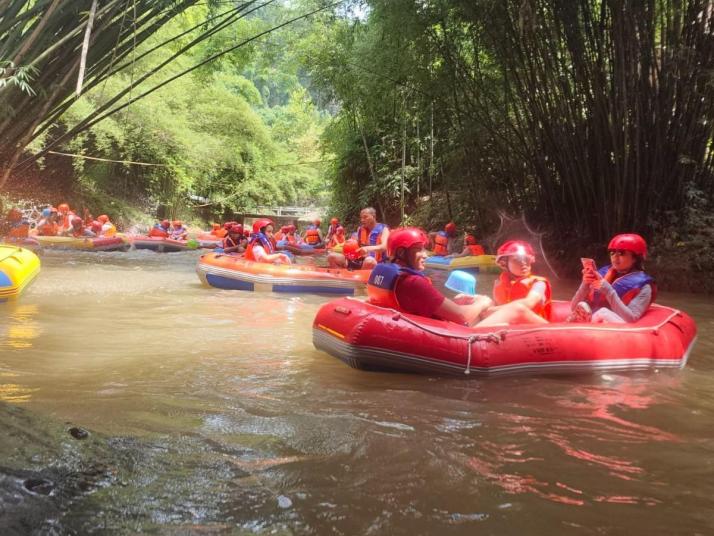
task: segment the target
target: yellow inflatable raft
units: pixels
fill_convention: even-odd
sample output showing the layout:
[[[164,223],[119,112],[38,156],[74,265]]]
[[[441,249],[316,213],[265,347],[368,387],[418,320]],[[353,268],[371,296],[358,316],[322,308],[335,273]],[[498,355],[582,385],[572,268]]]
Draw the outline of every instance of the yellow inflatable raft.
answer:
[[[500,269],[496,263],[494,255],[480,255],[476,256],[454,257],[431,256],[425,262],[426,268],[438,270],[477,270],[480,272],[500,272]]]
[[[34,278],[40,272],[40,260],[34,253],[26,249],[10,245],[0,244],[0,302],[17,297],[22,291]]]

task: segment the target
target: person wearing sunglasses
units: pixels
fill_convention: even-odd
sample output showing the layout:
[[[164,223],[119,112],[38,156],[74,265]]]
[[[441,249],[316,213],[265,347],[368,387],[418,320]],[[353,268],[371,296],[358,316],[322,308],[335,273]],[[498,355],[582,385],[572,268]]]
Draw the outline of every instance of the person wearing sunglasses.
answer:
[[[510,240],[500,246],[497,251],[496,260],[502,271],[494,283],[493,296],[495,305],[485,312],[486,318],[478,324],[482,326],[504,323],[512,324],[527,323],[548,323],[551,315],[551,286],[547,278],[532,274],[531,267],[535,260],[535,254],[530,244],[524,241]]]
[[[608,246],[610,264],[596,270],[594,265],[584,266],[582,273],[582,282],[571,302],[572,313],[567,321],[576,322],[593,322],[626,323],[638,321],[645,313],[656,296],[656,285],[652,277],[644,272],[644,264],[647,254],[647,244],[642,236],[632,233],[613,236]]]

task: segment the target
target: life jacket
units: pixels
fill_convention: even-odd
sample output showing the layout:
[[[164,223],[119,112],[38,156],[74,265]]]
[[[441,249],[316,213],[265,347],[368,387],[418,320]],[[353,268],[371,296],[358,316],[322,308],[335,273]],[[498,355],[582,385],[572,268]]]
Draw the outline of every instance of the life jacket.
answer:
[[[251,261],[258,262],[253,253],[253,248],[257,245],[261,246],[265,250],[267,254],[271,254],[275,251],[272,243],[268,237],[263,233],[254,233],[251,237],[250,241],[246,249],[245,256],[246,259]]]
[[[475,256],[485,255],[485,251],[481,245],[467,245],[466,247],[469,249],[470,255]]]
[[[187,229],[184,226],[171,230],[171,238],[175,240],[184,240],[187,233]]]
[[[284,238],[289,244],[293,244],[294,245],[298,243],[298,240],[295,234],[293,232],[292,234],[288,233],[289,234],[286,234]]]
[[[70,211],[65,214],[59,213],[58,228],[58,232],[67,231],[71,231],[72,229],[71,221],[76,215],[74,212]]]
[[[166,238],[170,235],[167,230],[159,224],[157,222],[150,230],[148,234],[149,237],[155,237]]]
[[[386,225],[382,223],[377,223],[374,228],[370,231],[362,226],[360,226],[357,233],[359,246],[372,246],[377,245],[383,231]],[[377,262],[381,262],[383,257],[382,252],[370,252],[369,255],[375,258]]]
[[[440,231],[435,234],[434,241],[433,253],[438,256],[444,256],[448,255],[448,234],[444,231]]]
[[[217,237],[222,239],[226,237],[229,233],[224,229],[223,228],[216,230],[212,230],[211,233],[212,234]]]
[[[657,289],[654,279],[642,271],[633,271],[619,277],[611,283],[617,294],[624,304],[627,305],[636,297],[644,286],[650,285],[652,290],[651,304],[655,302]],[[607,306],[607,301],[600,290],[593,289],[588,296],[588,301],[593,311]],[[612,266],[608,265],[600,268],[597,272],[604,278]]]
[[[368,280],[367,289],[368,299],[369,303],[377,306],[401,310],[396,294],[396,288],[402,278],[407,275],[416,275],[421,277],[425,277],[422,273],[407,267],[402,267],[393,263],[379,263],[372,271]]]
[[[286,234],[280,231],[279,231],[273,234],[276,243],[281,241],[285,239],[286,235]]]
[[[494,283],[494,300],[497,305],[503,305],[519,299],[525,298],[529,293],[533,286],[538,282],[544,282],[546,286],[544,303],[537,304],[533,310],[536,314],[550,321],[551,313],[551,287],[549,282],[546,278],[534,275],[523,278],[513,279],[509,273],[504,271]]]
[[[305,233],[304,240],[306,244],[314,246],[321,242],[320,234],[318,228],[312,225],[307,228]]]
[[[43,236],[56,236],[58,232],[58,228],[57,224],[48,220],[44,219],[39,222],[37,229],[38,235]]]
[[[11,224],[6,238],[27,238],[29,233],[29,224],[27,220],[23,219],[23,220]]]

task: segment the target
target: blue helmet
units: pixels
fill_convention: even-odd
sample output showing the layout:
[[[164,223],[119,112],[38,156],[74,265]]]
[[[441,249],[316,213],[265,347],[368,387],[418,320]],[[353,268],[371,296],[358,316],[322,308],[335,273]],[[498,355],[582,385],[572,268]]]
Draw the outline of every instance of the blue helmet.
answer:
[[[41,213],[42,217],[46,218],[50,216],[51,214],[51,210],[48,206],[47,208],[44,208]]]

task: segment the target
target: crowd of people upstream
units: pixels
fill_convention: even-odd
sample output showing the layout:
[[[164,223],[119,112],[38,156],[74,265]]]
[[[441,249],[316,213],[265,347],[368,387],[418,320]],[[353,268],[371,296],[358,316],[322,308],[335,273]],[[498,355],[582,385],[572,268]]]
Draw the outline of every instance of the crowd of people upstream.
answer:
[[[369,300],[375,304],[426,317],[446,320],[473,326],[490,326],[500,324],[544,324],[552,321],[551,284],[547,278],[532,272],[536,257],[533,247],[526,241],[508,240],[498,247],[494,260],[500,269],[491,296],[462,294],[449,298],[436,289],[424,274],[426,258],[430,254],[454,258],[485,255],[485,251],[472,234],[464,233],[460,241],[456,225],[451,221],[441,230],[428,233],[417,227],[406,227],[390,230],[386,224],[379,222],[375,208],[365,207],[360,211],[358,227],[350,234],[338,218],[332,218],[324,234],[321,228],[321,219],[314,218],[301,235],[294,224],[284,225],[276,231],[274,220],[259,217],[250,228],[236,221],[213,224],[210,234],[225,254],[242,255],[248,260],[261,263],[292,264],[291,256],[283,250],[288,247],[326,248],[328,267],[352,270],[372,270],[368,287]],[[644,270],[648,244],[639,234],[617,234],[608,244],[609,264],[598,268],[593,259],[582,259],[582,281],[571,301],[571,313],[566,322],[619,323],[637,322],[656,299],[656,283]],[[66,203],[43,208],[32,233],[41,236],[64,236],[77,238],[110,237],[117,234],[117,228],[106,213],[94,218],[87,211],[80,217]],[[20,242],[31,234],[31,223],[18,208],[11,208],[0,222],[0,234],[6,242]],[[151,237],[187,241],[188,231],[182,221],[165,219],[157,222],[147,233]]]

